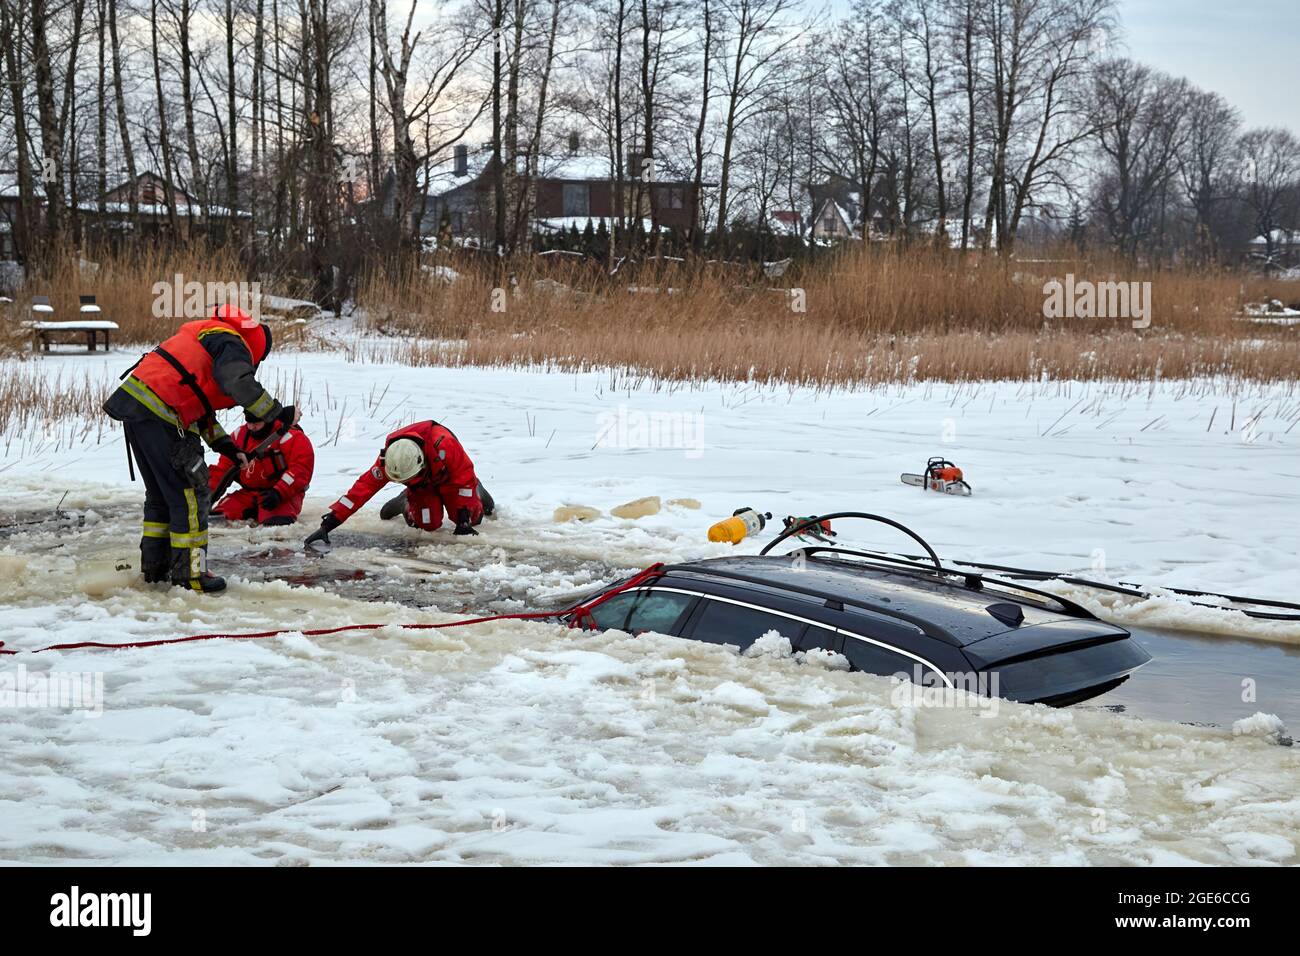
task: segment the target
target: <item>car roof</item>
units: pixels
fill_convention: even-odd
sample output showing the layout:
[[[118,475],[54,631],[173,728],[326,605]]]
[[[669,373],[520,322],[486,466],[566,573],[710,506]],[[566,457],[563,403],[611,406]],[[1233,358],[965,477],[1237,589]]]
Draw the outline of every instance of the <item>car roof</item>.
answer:
[[[774,589],[808,598],[841,602],[850,613],[856,608],[915,624],[928,634],[950,644],[961,646],[1018,628],[1085,616],[1076,608],[1052,609],[1026,595],[1000,588],[990,591],[971,588],[955,581],[910,569],[893,569],[837,558],[807,557],[800,561],[797,553],[765,556],[729,556],[671,565],[664,570],[668,575],[765,590]],[[1009,604],[1020,609],[1024,619],[1017,624],[1003,619]],[[998,617],[989,609],[1002,604]]]

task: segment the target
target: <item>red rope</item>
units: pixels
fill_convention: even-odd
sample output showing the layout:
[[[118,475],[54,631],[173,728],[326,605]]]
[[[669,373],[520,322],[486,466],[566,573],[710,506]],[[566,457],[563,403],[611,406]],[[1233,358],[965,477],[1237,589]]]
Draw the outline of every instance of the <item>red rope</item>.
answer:
[[[302,630],[291,628],[249,633],[213,633],[161,639],[120,643],[107,643],[91,641],[55,644],[23,652],[4,648],[4,642],[0,642],[0,655],[95,648],[111,649],[146,648],[197,641],[223,639],[262,639],[289,633],[300,633],[307,637],[324,636],[354,630],[374,630],[389,626],[418,630],[450,628],[506,620],[537,620],[572,616],[570,627],[586,626],[593,609],[618,594],[639,587],[644,581],[662,575],[663,563],[657,563],[639,572],[622,584],[586,604],[556,612],[525,612],[497,615],[440,623],[352,624],[329,628]]]

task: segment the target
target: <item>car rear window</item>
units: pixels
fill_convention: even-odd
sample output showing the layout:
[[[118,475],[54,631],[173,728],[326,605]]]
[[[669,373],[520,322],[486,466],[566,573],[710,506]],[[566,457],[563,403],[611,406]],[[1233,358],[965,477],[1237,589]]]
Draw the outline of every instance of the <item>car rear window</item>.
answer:
[[[802,623],[779,615],[723,602],[706,600],[703,608],[689,637],[710,643],[735,645],[744,650],[769,631],[775,631],[795,643],[804,627]]]

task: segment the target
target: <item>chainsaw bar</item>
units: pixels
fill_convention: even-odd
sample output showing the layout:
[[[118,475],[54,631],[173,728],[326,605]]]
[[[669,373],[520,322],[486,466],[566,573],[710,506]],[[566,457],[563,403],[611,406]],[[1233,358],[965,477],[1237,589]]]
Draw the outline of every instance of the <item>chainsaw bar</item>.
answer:
[[[948,480],[932,478],[927,485],[926,476],[919,474],[905,474],[900,475],[902,483],[910,486],[926,488],[928,490],[952,495],[965,496],[970,496],[972,492],[971,486],[963,480]]]

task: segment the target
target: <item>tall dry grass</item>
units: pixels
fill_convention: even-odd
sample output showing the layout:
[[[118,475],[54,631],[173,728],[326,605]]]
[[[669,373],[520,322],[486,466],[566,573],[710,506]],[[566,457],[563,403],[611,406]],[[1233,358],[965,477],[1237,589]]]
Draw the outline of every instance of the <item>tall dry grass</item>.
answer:
[[[102,379],[87,370],[49,369],[35,363],[0,362],[0,472],[25,456],[47,451],[60,451],[84,444],[98,444],[112,434],[115,426],[105,415],[95,414],[108,394]]]
[[[610,277],[594,273],[586,263],[528,268],[501,281],[486,269],[469,269],[451,284],[426,273],[369,276],[357,296],[370,324],[377,331],[415,339],[388,353],[414,364],[548,365],[570,371],[607,366],[678,380],[712,378],[844,385],[887,381],[1070,378],[1088,380],[1222,375],[1260,381],[1292,380],[1300,376],[1300,329],[1241,321],[1241,307],[1262,285],[1230,271],[1141,271],[1119,261],[1057,257],[1015,261],[920,251],[906,253],[872,249],[808,264],[775,280],[752,268],[645,267]],[[1070,275],[1094,281],[1150,282],[1151,327],[1139,331],[1122,319],[1044,319],[1044,283]],[[1300,282],[1288,289],[1273,282],[1267,291],[1300,299]]]
[[[1119,260],[1056,253],[1019,259],[870,247],[793,264],[784,276],[766,276],[758,265],[669,261],[622,265],[612,277],[593,261],[537,256],[504,278],[485,260],[434,260],[460,274],[452,283],[422,268],[399,273],[377,269],[361,278],[355,300],[365,325],[390,337],[386,346],[366,345],[365,353],[417,364],[546,365],[563,369],[613,367],[674,380],[712,378],[834,384],[921,380],[1141,379],[1216,375],[1263,381],[1300,379],[1300,328],[1242,321],[1243,303],[1271,299],[1300,304],[1300,282],[1253,278],[1227,269],[1141,270]],[[49,293],[61,317],[75,315],[78,294],[96,294],[106,316],[122,325],[118,343],[149,346],[174,331],[179,319],[154,316],[155,283],[181,275],[185,281],[224,283],[245,278],[229,252],[145,252],[127,257],[103,257],[93,274],[68,261],[49,282],[31,283],[21,294]],[[1044,282],[1068,274],[1080,279],[1151,283],[1151,327],[1135,331],[1125,319],[1044,319]],[[277,341],[307,347],[322,343],[296,327],[277,330]],[[21,349],[26,338],[9,338]]]
[[[213,289],[216,297],[207,296],[207,286],[229,286],[252,280],[231,250],[192,247],[168,251],[149,247],[120,256],[100,255],[85,264],[76,258],[61,259],[47,276],[29,277],[21,288],[5,320],[9,351],[21,350],[28,339],[17,333],[17,324],[25,318],[32,295],[48,295],[56,320],[76,319],[81,295],[94,295],[102,317],[122,326],[112,340],[127,345],[152,345],[171,335],[179,325],[194,315],[174,315],[174,296],[168,293],[160,304],[159,284],[182,286],[182,304],[186,304],[185,284],[192,282],[204,286],[203,307],[226,300],[225,290]],[[263,280],[259,282],[265,294],[277,290],[283,282]],[[277,342],[287,340],[277,334]]]

